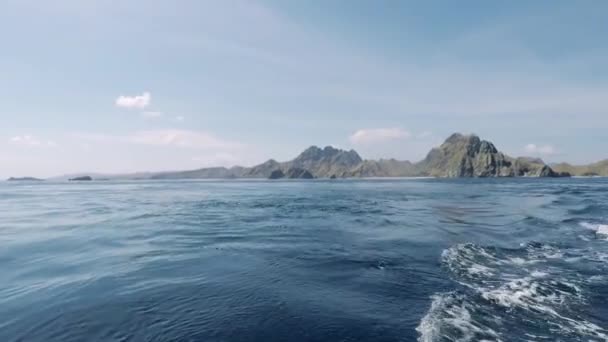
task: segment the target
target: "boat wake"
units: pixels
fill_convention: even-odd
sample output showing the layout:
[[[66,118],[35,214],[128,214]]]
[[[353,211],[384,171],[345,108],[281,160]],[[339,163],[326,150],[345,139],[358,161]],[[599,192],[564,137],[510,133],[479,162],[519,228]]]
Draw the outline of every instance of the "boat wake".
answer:
[[[516,249],[507,249],[484,247],[473,244],[460,244],[445,250],[442,255],[442,264],[454,281],[462,286],[459,290],[433,295],[431,307],[417,328],[420,342],[443,341],[512,341],[514,336],[523,341],[587,340],[592,341],[608,341],[608,331],[595,323],[583,310],[587,301],[586,289],[590,281],[603,281],[603,278],[583,276],[576,265],[585,262],[598,262],[605,271],[607,259],[584,250],[563,250],[554,246],[538,243],[531,243]]]

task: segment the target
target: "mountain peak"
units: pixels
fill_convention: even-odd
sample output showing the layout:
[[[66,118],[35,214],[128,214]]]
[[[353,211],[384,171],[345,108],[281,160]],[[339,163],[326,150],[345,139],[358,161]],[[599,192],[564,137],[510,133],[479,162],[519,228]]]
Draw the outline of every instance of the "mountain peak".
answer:
[[[345,155],[350,156],[350,158],[354,160],[359,160],[355,163],[361,162],[362,160],[358,153],[353,150],[347,151],[333,147],[328,145],[322,149],[317,146],[313,145],[308,148],[301,153],[294,161],[299,161],[312,160],[316,161],[328,158],[332,158],[338,156]]]
[[[466,151],[466,155],[473,156],[479,153],[488,153],[493,154],[498,153],[498,151],[494,144],[488,141],[480,139],[480,137],[474,134],[464,135],[460,133],[455,133],[448,137],[445,141],[439,148],[452,151],[457,150],[461,150]]]
[[[455,144],[460,143],[473,144],[477,143],[481,140],[480,139],[477,135],[473,134],[463,135],[465,134],[458,133],[454,133],[446,139],[444,143],[445,144]]]
[[[484,140],[473,134],[465,135],[458,133],[454,133],[438,148],[431,150],[421,165],[422,169],[431,176],[448,177],[487,177],[540,176],[559,176],[552,169],[543,163],[522,159],[514,159],[504,155],[491,142]]]
[[[314,175],[318,177],[341,176],[345,174],[354,167],[362,163],[362,159],[358,153],[353,150],[347,151],[329,146],[327,146],[322,149],[313,145],[305,150],[297,157],[292,161],[288,163],[290,167],[295,167],[305,169],[309,171]]]

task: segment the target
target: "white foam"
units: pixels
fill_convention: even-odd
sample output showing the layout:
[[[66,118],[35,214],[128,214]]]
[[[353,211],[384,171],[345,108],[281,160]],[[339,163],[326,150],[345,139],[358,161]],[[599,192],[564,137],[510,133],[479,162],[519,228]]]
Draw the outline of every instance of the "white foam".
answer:
[[[457,297],[452,293],[444,293],[446,294],[432,295],[432,300],[431,307],[416,329],[419,334],[418,342],[432,342],[441,340],[446,337],[445,333],[457,329],[459,337],[450,336],[453,341],[465,342],[472,341],[491,341],[483,338],[484,337],[489,338],[493,341],[502,341],[494,330],[475,321],[471,315],[472,305],[466,302],[462,296]]]
[[[581,222],[578,224],[584,228],[592,230],[596,230],[598,225],[596,224],[592,224],[588,222]]]
[[[430,309],[417,328],[420,335],[419,341],[427,342],[440,340],[463,341],[499,340],[499,334],[503,333],[500,314],[490,320],[477,318],[495,312],[517,310],[524,316],[533,318],[546,317],[549,335],[560,331],[563,336],[597,338],[608,341],[607,330],[579,317],[569,317],[565,308],[574,303],[582,304],[586,301],[581,285],[589,281],[602,281],[604,278],[584,279],[575,272],[561,272],[560,266],[553,266],[557,259],[572,262],[579,262],[583,258],[591,258],[587,252],[583,256],[566,256],[562,250],[554,246],[542,244],[526,244],[523,250],[515,251],[486,248],[473,244],[459,244],[442,252],[442,261],[452,273],[455,281],[475,292],[453,293],[433,296],[433,301]],[[593,225],[589,223],[580,223],[585,227],[608,239],[608,225]],[[592,254],[593,260],[608,261],[608,255],[596,252]],[[498,306],[504,308],[496,311]],[[560,272],[552,271],[557,268]]]
[[[604,280],[604,276],[602,275],[595,275],[588,278],[589,282],[603,282]]]
[[[472,277],[490,276],[494,274],[494,269],[478,262],[477,259],[485,260],[489,264],[496,264],[497,262],[496,258],[480,247],[472,244],[461,244],[445,250],[443,251],[442,256],[443,262],[449,267],[452,272],[460,273],[463,272]]]
[[[539,278],[543,278],[547,276],[548,274],[548,273],[540,271],[535,270],[530,274],[532,277]]]
[[[595,231],[596,237],[603,240],[608,240],[608,224],[595,224],[587,222],[581,222],[580,225],[585,228],[588,229]]]
[[[596,235],[601,238],[607,240],[608,240],[608,225],[598,225],[596,232]]]
[[[511,257],[501,261],[498,263],[503,264],[512,264],[520,266],[534,264],[539,262],[539,260],[527,259],[529,260],[519,257]]]

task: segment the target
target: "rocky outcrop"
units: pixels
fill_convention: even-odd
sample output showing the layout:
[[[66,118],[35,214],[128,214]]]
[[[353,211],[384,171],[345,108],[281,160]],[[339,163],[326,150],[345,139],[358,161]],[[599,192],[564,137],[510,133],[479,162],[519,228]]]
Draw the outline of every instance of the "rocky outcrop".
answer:
[[[287,178],[294,179],[311,179],[315,178],[312,173],[307,170],[299,168],[292,168],[287,171],[286,176]]]
[[[351,170],[360,164],[364,160],[354,150],[346,151],[328,146],[322,149],[316,146],[311,146],[293,160],[284,164],[285,168],[297,168],[307,170],[316,177],[321,178],[328,178],[334,175],[341,177],[345,175]]]
[[[278,169],[273,171],[272,171],[268,178],[271,179],[280,179],[285,177],[285,175],[282,170]]]
[[[520,158],[514,159],[503,154],[489,141],[481,140],[477,135],[464,135],[457,133],[450,136],[440,147],[432,149],[425,159],[417,165],[420,174],[436,177],[446,177],[450,178],[461,177],[517,177],[521,176],[536,177],[550,177],[569,176],[565,173],[557,173],[541,161],[528,158]]]
[[[284,172],[280,169],[272,171],[268,178],[271,179],[279,179],[283,178],[296,179],[315,179],[314,175],[307,170],[299,168],[291,168]]]
[[[449,137],[441,146],[430,151],[426,158],[417,165],[421,172],[429,176],[454,178],[455,177],[488,177],[513,176],[511,167],[511,163],[505,155],[499,152],[493,144],[487,141],[484,141],[475,135],[464,135],[456,133]]]

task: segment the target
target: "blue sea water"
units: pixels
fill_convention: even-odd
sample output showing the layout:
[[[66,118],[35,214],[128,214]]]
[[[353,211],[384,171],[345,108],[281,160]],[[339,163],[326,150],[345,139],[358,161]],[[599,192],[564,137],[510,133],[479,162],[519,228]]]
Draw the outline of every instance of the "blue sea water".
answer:
[[[0,183],[0,341],[460,341],[608,341],[608,179],[393,179],[387,180],[239,181],[152,181],[68,183]]]

